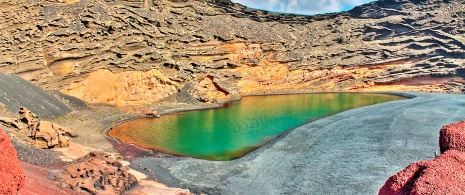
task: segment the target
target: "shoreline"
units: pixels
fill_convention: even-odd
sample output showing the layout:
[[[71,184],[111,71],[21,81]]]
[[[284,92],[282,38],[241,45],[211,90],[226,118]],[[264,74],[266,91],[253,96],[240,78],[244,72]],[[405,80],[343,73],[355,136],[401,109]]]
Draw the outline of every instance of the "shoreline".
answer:
[[[417,93],[403,92],[418,98],[388,102],[352,109],[323,118],[289,131],[263,146],[241,158],[231,161],[207,161],[188,157],[156,158],[148,157],[133,160],[134,164],[142,165],[141,168],[132,165],[131,167],[148,175],[171,187],[188,189],[195,193],[232,194],[237,193],[275,194],[282,193],[324,193],[334,194],[359,192],[370,194],[376,193],[388,177],[412,162],[432,158],[437,144],[438,129],[445,124],[463,120],[465,114],[465,110],[458,108],[457,105],[465,105],[464,94],[450,94]],[[439,115],[433,113],[448,113],[448,115]],[[319,182],[324,178],[328,181],[323,183]],[[356,136],[349,139],[345,136]],[[414,124],[410,120],[419,121]],[[152,172],[144,172],[145,168]],[[320,191],[325,188],[329,191]],[[338,154],[341,150],[346,152]],[[408,147],[403,146],[406,142]]]
[[[206,104],[182,105],[178,107],[159,110],[155,109],[151,111],[157,111],[161,116],[175,114],[192,111],[215,109],[219,109],[224,108],[227,104],[232,103],[238,101],[245,97],[264,96],[287,95],[317,94],[332,93],[348,93],[371,94],[376,94],[393,95],[407,98],[408,99],[414,98],[417,96],[403,92],[309,92],[293,91],[293,93],[279,92],[269,93],[263,94],[259,93],[249,94],[224,101],[220,103]],[[106,125],[101,131],[107,140],[111,142],[114,147],[124,148],[131,147],[133,152],[138,153],[149,154],[151,153],[159,157],[161,156],[170,157],[187,157],[191,158],[193,157],[171,154],[167,152],[150,149],[139,146],[133,143],[126,143],[121,141],[117,138],[111,137],[108,133],[113,127],[132,121],[144,118],[155,118],[152,116],[142,115],[140,116],[136,116],[117,122],[119,123]],[[253,150],[249,152],[249,153],[254,151],[259,148],[284,136],[291,131],[305,125],[320,119],[331,116],[338,113],[334,113],[334,114],[323,116],[310,121],[298,127],[284,131],[284,132],[259,145]],[[140,155],[130,156],[129,159],[126,155],[122,155],[126,157],[125,160],[132,159],[136,158],[142,156]]]

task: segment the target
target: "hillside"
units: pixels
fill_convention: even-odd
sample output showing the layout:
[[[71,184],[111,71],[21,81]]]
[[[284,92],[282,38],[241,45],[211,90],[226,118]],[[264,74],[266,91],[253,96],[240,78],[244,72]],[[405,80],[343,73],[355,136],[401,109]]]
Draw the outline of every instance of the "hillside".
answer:
[[[465,46],[464,28],[465,6],[462,1],[383,0],[357,7],[348,12],[313,16],[281,14],[251,9],[227,0],[117,0],[55,0],[29,1],[10,0],[0,2],[0,33],[0,72],[16,74],[48,90],[57,90],[92,103],[107,103],[124,106],[156,102],[185,91],[200,101],[213,102],[246,94],[279,92],[285,90],[296,90],[308,92],[336,91],[406,90],[420,91],[463,92],[465,80],[464,50]]]

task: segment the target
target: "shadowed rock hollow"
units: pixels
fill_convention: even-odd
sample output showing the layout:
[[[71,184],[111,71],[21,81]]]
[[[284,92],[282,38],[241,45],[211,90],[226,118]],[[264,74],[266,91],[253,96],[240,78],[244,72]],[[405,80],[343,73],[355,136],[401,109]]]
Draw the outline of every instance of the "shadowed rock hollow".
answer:
[[[152,0],[117,1],[87,0],[76,1],[60,0],[28,1],[9,0],[1,2],[0,15],[4,20],[0,21],[0,72],[14,73],[47,89],[58,90],[93,103],[108,103],[118,105],[132,105],[159,101],[180,92],[187,83],[194,88],[190,91],[202,91],[196,98],[202,101],[214,101],[236,95],[269,91],[274,92],[289,89],[298,89],[313,92],[326,91],[393,90],[464,91],[464,63],[463,14],[465,7],[460,1],[444,1],[384,0],[357,7],[348,12],[313,16],[282,14],[253,9],[225,0],[176,1],[168,0]],[[420,83],[407,79],[425,79],[430,82]],[[395,87],[385,87],[385,83],[396,83]]]

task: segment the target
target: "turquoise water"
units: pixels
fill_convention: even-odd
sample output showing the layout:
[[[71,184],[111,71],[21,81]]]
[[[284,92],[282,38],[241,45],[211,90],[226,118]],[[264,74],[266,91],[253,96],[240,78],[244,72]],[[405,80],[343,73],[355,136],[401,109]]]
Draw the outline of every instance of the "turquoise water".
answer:
[[[335,93],[327,93],[325,94],[312,94],[257,96],[246,97],[239,101],[231,103],[223,108],[216,109],[192,111],[164,116],[160,118],[148,118],[140,119],[119,125],[109,131],[109,135],[127,143],[132,143],[143,147],[173,154],[211,160],[229,160],[241,157],[286,131],[297,127],[322,117],[353,108],[406,98],[391,95],[375,94]]]

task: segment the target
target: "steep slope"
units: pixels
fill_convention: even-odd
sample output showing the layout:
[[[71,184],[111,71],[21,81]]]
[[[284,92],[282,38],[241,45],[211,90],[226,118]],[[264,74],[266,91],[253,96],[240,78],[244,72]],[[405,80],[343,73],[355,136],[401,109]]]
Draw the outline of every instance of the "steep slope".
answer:
[[[72,111],[71,108],[55,97],[51,95],[39,87],[21,78],[16,75],[6,75],[0,72],[0,107],[2,112],[7,111],[14,113],[17,113],[20,107],[25,107],[29,109],[43,119],[45,118],[58,117],[65,115]]]
[[[464,91],[465,75],[464,55],[465,43],[463,21],[465,6],[462,1],[383,0],[358,7],[348,12],[314,16],[304,16],[275,13],[251,9],[227,0],[105,0],[45,0],[37,2],[10,0],[0,2],[0,32],[4,35],[0,39],[0,72],[15,73],[47,89],[58,90],[94,103],[101,102],[122,105],[140,104],[159,101],[180,92],[187,83],[191,93],[198,100],[209,101],[244,94],[284,90],[325,91],[340,91],[385,89],[382,84],[396,84],[403,87],[395,89],[438,91]],[[98,79],[102,74],[113,79]],[[104,94],[105,98],[98,98]]]

